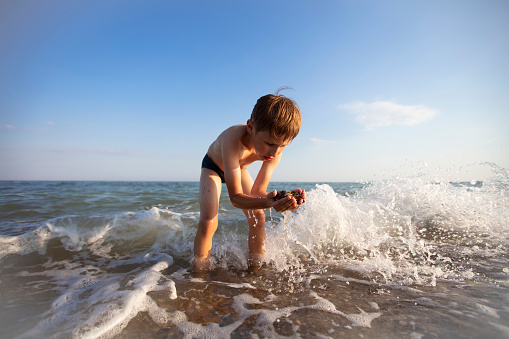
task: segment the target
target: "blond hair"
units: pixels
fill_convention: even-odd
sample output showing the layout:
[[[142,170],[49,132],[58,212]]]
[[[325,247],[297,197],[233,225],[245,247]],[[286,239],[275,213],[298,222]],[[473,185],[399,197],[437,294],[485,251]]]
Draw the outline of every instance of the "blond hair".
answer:
[[[300,109],[295,101],[279,94],[280,89],[274,94],[270,94],[260,97],[254,107],[251,116],[251,118],[257,131],[268,131],[272,137],[284,137],[292,141],[299,133],[301,125],[301,114]]]

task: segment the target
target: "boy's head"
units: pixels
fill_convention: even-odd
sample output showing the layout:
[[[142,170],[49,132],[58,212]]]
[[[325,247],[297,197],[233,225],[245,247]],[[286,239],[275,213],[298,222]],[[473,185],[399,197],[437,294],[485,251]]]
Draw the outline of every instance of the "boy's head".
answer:
[[[293,140],[299,133],[301,125],[301,112],[296,102],[282,95],[279,95],[279,90],[274,94],[269,94],[259,98],[253,109],[251,116],[251,120],[253,123],[256,131],[268,131],[272,137],[284,137],[289,140]]]

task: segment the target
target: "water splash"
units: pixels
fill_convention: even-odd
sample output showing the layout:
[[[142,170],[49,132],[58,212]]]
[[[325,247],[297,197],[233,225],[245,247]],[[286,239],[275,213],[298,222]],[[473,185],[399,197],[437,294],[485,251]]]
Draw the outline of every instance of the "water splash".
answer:
[[[310,262],[324,266],[332,263],[361,273],[370,278],[378,281],[405,284],[436,284],[436,279],[467,279],[476,275],[468,263],[472,257],[494,257],[506,253],[509,242],[509,204],[505,192],[508,186],[507,171],[498,168],[494,178],[484,183],[456,183],[426,181],[421,178],[399,178],[371,183],[352,196],[338,194],[328,185],[319,185],[307,193],[307,202],[297,213],[285,215],[283,220],[269,232],[267,244],[269,256],[268,260],[281,270],[309,265]]]
[[[491,179],[483,182],[451,183],[439,180],[427,180],[420,176],[373,182],[353,191],[330,184],[320,184],[308,189],[306,203],[296,213],[269,214],[267,221],[266,260],[269,268],[259,280],[243,274],[247,266],[247,223],[241,212],[225,204],[220,212],[220,228],[215,236],[213,250],[215,269],[240,275],[235,282],[191,280],[184,267],[189,267],[199,212],[195,209],[159,205],[132,212],[126,212],[103,216],[69,215],[51,219],[34,229],[19,235],[0,237],[0,258],[2,266],[2,288],[8,290],[14,304],[19,300],[28,305],[39,305],[41,311],[32,317],[32,323],[8,332],[30,337],[37,333],[83,337],[111,336],[122,331],[133,318],[144,312],[160,327],[172,322],[183,334],[236,333],[241,322],[257,317],[255,328],[268,336],[287,327],[289,333],[296,333],[299,327],[297,313],[312,310],[324,311],[347,320],[349,326],[368,326],[383,313],[373,302],[369,313],[358,307],[353,310],[340,309],[341,302],[331,302],[342,284],[358,284],[381,295],[397,286],[410,293],[421,294],[419,290],[443,281],[486,281],[484,274],[495,267],[489,276],[499,285],[507,284],[507,258],[509,239],[508,173],[505,169],[485,163],[495,173]],[[197,324],[172,302],[178,299],[179,287],[188,293],[200,293],[208,284],[222,285],[230,291],[243,290],[242,294],[233,296],[233,308],[240,317],[229,325],[225,314],[225,326]],[[501,306],[478,302],[473,309],[503,323]],[[203,303],[226,297],[222,290],[202,300]],[[434,307],[433,301],[420,296],[414,303]],[[296,296],[297,305],[283,306],[290,295]],[[263,310],[247,307],[245,303],[265,306]],[[27,317],[10,312],[12,319]],[[257,295],[269,293],[265,299],[247,295]],[[276,323],[281,317],[285,321],[281,328]],[[335,293],[325,294],[327,288],[335,289]],[[272,309],[272,302],[277,302],[279,309]],[[20,307],[24,314],[29,309]],[[11,324],[7,319],[2,326]]]

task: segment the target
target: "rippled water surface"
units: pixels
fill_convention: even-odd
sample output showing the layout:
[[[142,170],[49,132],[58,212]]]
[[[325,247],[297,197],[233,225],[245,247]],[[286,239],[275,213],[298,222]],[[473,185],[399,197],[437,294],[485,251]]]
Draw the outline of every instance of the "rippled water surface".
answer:
[[[208,274],[193,274],[189,269],[199,213],[197,182],[0,182],[0,322],[2,338],[22,337],[113,337],[128,338],[151,337],[318,337],[425,338],[438,337],[509,338],[509,211],[507,170],[488,164],[493,170],[492,179],[483,182],[455,183],[411,177],[368,183],[272,183],[270,189],[304,188],[307,192],[306,204],[297,212],[285,214],[267,211],[266,265],[256,274],[247,272],[247,223],[242,212],[230,204],[224,186],[220,210],[218,231],[214,237],[213,268]]]

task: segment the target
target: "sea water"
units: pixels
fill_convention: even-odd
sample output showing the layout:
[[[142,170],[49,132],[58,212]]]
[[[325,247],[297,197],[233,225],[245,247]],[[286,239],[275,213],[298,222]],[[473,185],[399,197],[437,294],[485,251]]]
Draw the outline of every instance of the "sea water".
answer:
[[[197,275],[189,270],[199,215],[198,182],[0,182],[0,338],[273,338],[284,337],[359,338],[509,338],[509,173],[493,164],[482,164],[492,169],[492,177],[482,182],[451,182],[419,175],[362,183],[272,183],[268,189],[306,189],[306,203],[297,211],[283,214],[267,210],[266,264],[256,273],[247,272],[247,247],[248,227],[243,212],[231,206],[224,185],[220,202],[219,227],[214,239],[211,271]]]

